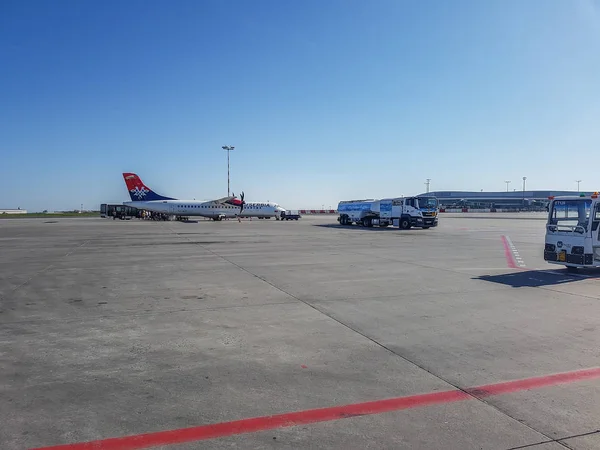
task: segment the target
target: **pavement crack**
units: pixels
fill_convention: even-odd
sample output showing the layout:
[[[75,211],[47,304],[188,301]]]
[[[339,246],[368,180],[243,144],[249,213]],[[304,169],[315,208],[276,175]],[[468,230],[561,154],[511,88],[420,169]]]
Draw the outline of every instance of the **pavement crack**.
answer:
[[[555,443],[561,445],[566,448],[573,449],[573,447],[562,441],[564,441],[576,438],[600,434],[600,430],[594,430],[594,431],[572,435],[556,438],[551,438],[551,439],[529,444],[513,447],[508,448],[505,450],[519,450],[533,448],[537,446],[544,445],[550,443]]]
[[[461,387],[440,375],[433,372],[417,362],[383,344],[383,343],[361,331],[357,328],[337,318],[306,300],[300,298],[246,268],[202,245],[199,245],[210,253],[276,289],[288,296],[304,304],[333,321],[368,340],[393,355],[399,358],[445,383],[457,390],[463,392],[471,398],[493,409],[519,424],[546,438],[548,442],[554,442],[566,448],[570,448],[569,446],[536,429],[513,416],[508,412],[493,404],[486,401],[484,397],[477,396],[477,392],[466,388]],[[464,273],[448,269],[439,268],[411,262],[399,261],[395,259],[387,257],[380,257],[380,259],[403,264],[420,267],[431,270],[437,270],[457,274],[464,275]],[[358,252],[349,252],[358,255],[362,254]],[[177,235],[176,231],[172,229],[170,230]],[[178,236],[188,240],[188,237]]]

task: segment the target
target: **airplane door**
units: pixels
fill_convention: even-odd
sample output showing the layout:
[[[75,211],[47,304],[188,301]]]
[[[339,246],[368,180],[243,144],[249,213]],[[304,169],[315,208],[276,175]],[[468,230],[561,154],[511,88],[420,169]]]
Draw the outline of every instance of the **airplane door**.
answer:
[[[592,214],[592,245],[594,249],[600,248],[600,202],[597,202],[594,207]]]

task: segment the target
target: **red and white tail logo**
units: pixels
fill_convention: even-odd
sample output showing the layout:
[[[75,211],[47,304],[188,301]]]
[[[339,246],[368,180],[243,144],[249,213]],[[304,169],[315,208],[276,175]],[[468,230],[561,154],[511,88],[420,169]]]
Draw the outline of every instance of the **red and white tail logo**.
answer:
[[[139,200],[143,200],[150,191],[150,189],[144,185],[144,184],[137,174],[133,173],[123,173],[123,177],[125,181],[127,188],[130,193],[132,199]]]

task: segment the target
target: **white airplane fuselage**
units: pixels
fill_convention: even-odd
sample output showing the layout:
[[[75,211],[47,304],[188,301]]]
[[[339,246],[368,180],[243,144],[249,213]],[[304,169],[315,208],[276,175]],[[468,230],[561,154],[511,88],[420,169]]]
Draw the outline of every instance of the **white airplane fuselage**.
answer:
[[[225,204],[212,201],[178,200],[155,200],[151,201],[136,201],[124,202],[124,205],[133,207],[144,210],[178,216],[198,216],[211,218],[224,217],[232,218],[237,217],[279,217],[285,209],[273,202],[245,202],[243,209],[240,214],[240,206]]]

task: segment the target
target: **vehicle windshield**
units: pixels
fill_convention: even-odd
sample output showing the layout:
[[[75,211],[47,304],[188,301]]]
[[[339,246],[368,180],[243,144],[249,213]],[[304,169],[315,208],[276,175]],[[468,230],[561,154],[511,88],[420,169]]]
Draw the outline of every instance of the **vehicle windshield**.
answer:
[[[421,209],[436,209],[438,206],[438,202],[437,198],[433,197],[418,197],[418,202],[420,210]]]
[[[589,199],[583,199],[579,200],[556,200],[553,205],[551,210],[549,224],[558,226],[559,231],[573,231],[575,227],[580,226],[584,228],[587,232],[592,201]]]

